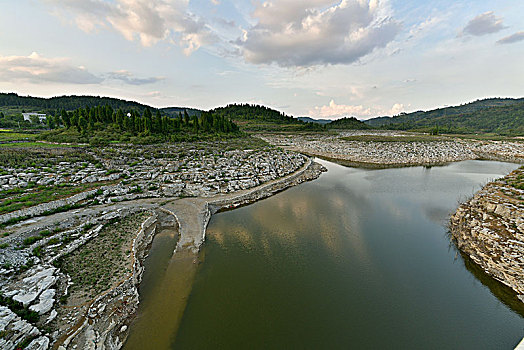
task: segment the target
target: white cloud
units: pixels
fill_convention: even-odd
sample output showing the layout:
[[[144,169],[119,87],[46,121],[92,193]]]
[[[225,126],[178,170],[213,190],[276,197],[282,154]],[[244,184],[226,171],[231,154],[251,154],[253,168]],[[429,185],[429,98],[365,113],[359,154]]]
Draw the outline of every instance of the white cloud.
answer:
[[[35,84],[42,83],[84,84],[99,84],[109,80],[117,80],[129,85],[143,85],[155,83],[164,79],[163,77],[155,77],[137,78],[130,71],[122,70],[96,75],[92,73],[84,66],[75,66],[72,62],[70,58],[62,57],[56,57],[50,58],[44,57],[35,52],[27,56],[0,56],[0,81],[5,82],[10,82],[21,81]]]
[[[400,23],[391,18],[391,12],[384,1],[374,0],[344,0],[340,1],[326,0],[269,0],[264,2],[257,2],[253,17],[258,20],[257,24],[244,31],[243,35],[237,42],[245,59],[249,62],[257,64],[266,64],[275,63],[283,67],[295,66],[302,67],[332,64],[349,64],[357,61],[377,49],[384,47],[395,38],[401,27]]]
[[[46,58],[41,56],[34,51],[30,56],[0,56],[0,81],[10,82],[17,81],[22,81],[32,83],[43,83],[48,82],[72,84],[96,84],[102,82],[103,79],[91,73],[82,66],[74,66],[68,58]]]
[[[395,103],[392,107],[390,111],[389,112],[390,115],[397,115],[401,113],[402,112],[404,112],[405,108],[403,104]]]
[[[509,44],[517,42],[522,41],[524,40],[524,31],[521,31],[505,37],[497,41],[498,44]]]
[[[334,100],[331,100],[329,105],[320,106],[315,106],[314,109],[309,111],[309,115],[313,117],[319,117],[325,119],[332,119],[344,117],[358,116],[359,117],[367,116],[371,116],[372,114],[371,108],[367,108],[361,105],[337,105]]]
[[[503,18],[495,16],[494,12],[490,11],[479,15],[469,21],[462,31],[460,35],[466,35],[481,36],[497,32],[506,28],[503,23]]]
[[[423,37],[426,33],[430,31],[444,21],[448,15],[441,14],[439,15],[429,17],[424,21],[414,26],[410,29],[408,38],[411,39]]]
[[[155,83],[165,79],[164,77],[154,77],[142,78],[138,78],[128,71],[124,70],[118,70],[120,71],[111,72],[107,74],[107,79],[119,80],[127,84],[134,85],[143,85]]]
[[[203,45],[214,41],[215,37],[201,19],[189,13],[187,9],[189,0],[176,0],[172,1],[162,0],[117,0],[110,2],[99,0],[42,0],[54,6],[54,12],[64,18],[73,17],[75,22],[80,29],[89,32],[101,28],[112,28],[131,41],[138,40],[144,46],[151,46],[162,40],[166,40],[176,43],[183,48],[183,52],[188,56]]]
[[[400,103],[396,103],[388,110],[379,106],[370,107],[366,107],[362,105],[339,105],[332,99],[328,105],[316,106],[308,112],[309,116],[324,119],[337,119],[345,117],[356,117],[360,119],[368,119],[372,117],[384,115],[397,115],[400,113],[405,111],[405,106]]]

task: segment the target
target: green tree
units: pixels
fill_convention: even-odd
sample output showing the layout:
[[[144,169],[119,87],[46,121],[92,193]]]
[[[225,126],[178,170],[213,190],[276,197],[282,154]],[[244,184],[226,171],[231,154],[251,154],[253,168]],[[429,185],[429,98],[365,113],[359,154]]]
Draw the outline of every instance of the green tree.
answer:
[[[188,126],[190,121],[189,114],[188,116],[187,110],[184,110],[184,117],[185,125]]]

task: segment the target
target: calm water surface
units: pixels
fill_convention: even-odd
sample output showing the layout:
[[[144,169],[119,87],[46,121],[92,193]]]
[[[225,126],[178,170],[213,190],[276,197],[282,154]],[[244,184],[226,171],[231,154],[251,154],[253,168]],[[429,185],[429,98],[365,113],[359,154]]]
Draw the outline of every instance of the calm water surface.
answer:
[[[513,295],[484,275],[467,268],[462,258],[450,244],[445,225],[450,212],[454,211],[459,201],[473,194],[483,184],[516,168],[512,163],[467,161],[442,167],[369,170],[342,167],[328,162],[321,162],[330,170],[318,180],[298,186],[255,204],[213,216],[207,231],[207,237],[189,296],[177,330],[172,330],[169,347],[175,349],[250,349],[254,348],[371,349],[512,349],[524,335],[524,311]]]

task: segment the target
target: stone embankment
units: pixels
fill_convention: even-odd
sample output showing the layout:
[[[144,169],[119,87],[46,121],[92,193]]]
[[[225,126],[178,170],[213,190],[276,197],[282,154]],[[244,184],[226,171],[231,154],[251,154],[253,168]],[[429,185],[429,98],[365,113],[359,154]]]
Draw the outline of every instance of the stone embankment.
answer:
[[[517,293],[520,300],[524,303],[524,167],[501,179],[488,184],[471,199],[460,206],[450,220],[450,227],[453,239],[460,250],[466,254],[488,274],[497,280],[510,287]]]
[[[273,194],[306,181],[312,180],[318,178],[322,172],[326,170],[323,166],[308,159],[305,165],[293,174],[284,177],[254,188],[225,195],[208,198],[189,198],[181,199],[167,203],[164,207],[175,213],[180,227],[180,238],[177,245],[177,251],[187,249],[196,253],[204,241],[205,237],[205,231],[211,215],[224,208],[233,208],[242,205],[248,204],[270,196]]]
[[[426,140],[421,134],[416,135],[399,133],[369,132],[350,133],[346,132],[334,135],[317,135],[313,134],[293,135],[262,135],[261,138],[271,144],[295,151],[315,156],[357,164],[374,166],[378,165],[387,166],[437,165],[452,162],[474,159],[486,159],[519,162],[524,164],[524,147],[522,143],[498,141],[482,141],[453,139],[442,137],[432,137],[428,135]],[[380,140],[387,137],[387,141]]]

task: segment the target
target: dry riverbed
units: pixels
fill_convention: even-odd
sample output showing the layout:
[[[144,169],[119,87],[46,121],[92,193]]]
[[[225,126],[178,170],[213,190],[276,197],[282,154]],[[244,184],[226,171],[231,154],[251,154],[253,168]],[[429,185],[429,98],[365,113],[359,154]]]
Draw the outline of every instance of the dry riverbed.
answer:
[[[248,203],[304,181],[317,177],[322,170],[306,156],[254,142],[246,145],[210,144],[147,146],[113,146],[102,149],[35,149],[7,150],[2,156],[7,159],[16,154],[10,162],[3,163],[0,196],[2,211],[0,219],[0,349],[29,348],[33,349],[64,348],[120,348],[128,333],[128,326],[138,307],[138,287],[143,271],[143,261],[158,227],[169,227],[173,230],[193,216],[191,210],[174,213],[166,203],[181,201],[181,208],[187,207],[184,201],[203,200],[205,212],[195,228],[196,235],[187,231],[192,227],[182,227],[180,240],[184,242],[177,251],[187,250],[194,254],[203,242],[207,220],[217,207]]]

